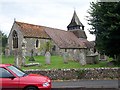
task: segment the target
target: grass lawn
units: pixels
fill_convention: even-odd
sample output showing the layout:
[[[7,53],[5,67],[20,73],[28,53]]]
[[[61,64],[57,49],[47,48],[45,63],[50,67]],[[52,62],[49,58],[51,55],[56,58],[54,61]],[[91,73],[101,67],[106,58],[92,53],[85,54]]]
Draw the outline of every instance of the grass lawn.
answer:
[[[23,67],[21,68],[26,70],[29,69],[66,69],[77,68],[75,69],[82,68],[93,68],[102,67],[106,67],[106,62],[104,61],[98,63],[100,64],[89,65],[81,66],[78,62],[70,61],[69,60],[68,64],[64,64],[63,62],[63,58],[59,56],[52,56],[51,59],[51,64],[50,65],[46,65],[45,62],[45,57],[43,56],[36,56],[34,57],[36,61],[34,62],[37,62],[41,64],[41,66],[35,66],[27,67]],[[8,57],[2,56],[2,63],[7,64],[5,63],[10,64],[14,64],[14,57],[12,56]],[[29,57],[26,57],[26,63],[31,63],[28,61]]]

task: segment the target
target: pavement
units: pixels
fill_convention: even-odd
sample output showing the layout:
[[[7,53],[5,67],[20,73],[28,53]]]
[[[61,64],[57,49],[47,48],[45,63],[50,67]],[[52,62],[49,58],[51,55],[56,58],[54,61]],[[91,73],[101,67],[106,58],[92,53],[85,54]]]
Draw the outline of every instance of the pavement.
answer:
[[[105,88],[109,88],[109,89],[110,90],[110,88],[116,88],[117,88],[117,90],[119,85],[118,80],[77,80],[75,81],[52,81],[52,88]],[[104,89],[106,90],[108,89],[106,89]]]

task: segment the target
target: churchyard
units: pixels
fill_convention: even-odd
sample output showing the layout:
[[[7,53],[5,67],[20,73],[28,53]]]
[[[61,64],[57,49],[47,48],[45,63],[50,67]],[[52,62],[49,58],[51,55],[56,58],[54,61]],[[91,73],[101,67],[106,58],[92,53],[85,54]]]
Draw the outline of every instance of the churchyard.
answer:
[[[31,61],[33,62],[29,61],[29,58],[31,57],[26,57],[25,62],[26,64],[33,63],[38,63],[40,64],[36,66],[32,66],[24,67],[22,66],[21,68],[26,70],[29,69],[71,69],[76,68],[74,69],[85,68],[94,68],[105,67],[109,67],[107,65],[107,61],[101,61],[97,64],[91,64],[83,65],[85,66],[80,65],[80,63],[70,60],[69,59],[68,63],[64,63],[63,58],[64,57],[58,56],[51,56],[51,59],[50,64],[46,64],[45,57],[46,56],[34,56],[35,61]],[[14,64],[14,59],[15,61],[14,56],[10,56],[8,57],[2,56],[2,63],[6,64],[4,63]],[[109,60],[111,60],[110,58]]]

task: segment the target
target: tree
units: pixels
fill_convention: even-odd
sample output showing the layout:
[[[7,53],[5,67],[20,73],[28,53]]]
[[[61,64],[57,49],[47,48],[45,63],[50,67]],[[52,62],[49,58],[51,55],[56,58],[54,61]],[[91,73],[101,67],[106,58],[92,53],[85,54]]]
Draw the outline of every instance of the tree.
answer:
[[[88,20],[89,22],[87,23],[93,27],[90,29],[90,33],[93,34],[95,34],[96,38],[96,41],[95,39],[97,49],[102,53],[104,53],[109,56],[115,58],[116,56],[116,60],[120,63],[120,2],[95,2],[97,3],[92,2],[90,8],[88,12],[90,16],[89,15]]]
[[[0,30],[0,57],[2,54],[2,42],[1,44],[2,40],[2,34]]]
[[[6,35],[1,31],[0,30],[1,37],[0,37],[2,40],[2,52],[4,53],[5,52],[5,48],[7,44],[7,38],[8,40],[7,36],[8,35]]]

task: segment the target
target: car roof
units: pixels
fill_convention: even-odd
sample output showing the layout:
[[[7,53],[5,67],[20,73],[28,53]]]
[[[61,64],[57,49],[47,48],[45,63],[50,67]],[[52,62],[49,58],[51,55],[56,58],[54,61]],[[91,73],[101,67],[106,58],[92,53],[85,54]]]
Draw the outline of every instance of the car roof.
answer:
[[[11,66],[11,64],[0,64],[0,68],[1,67]]]

